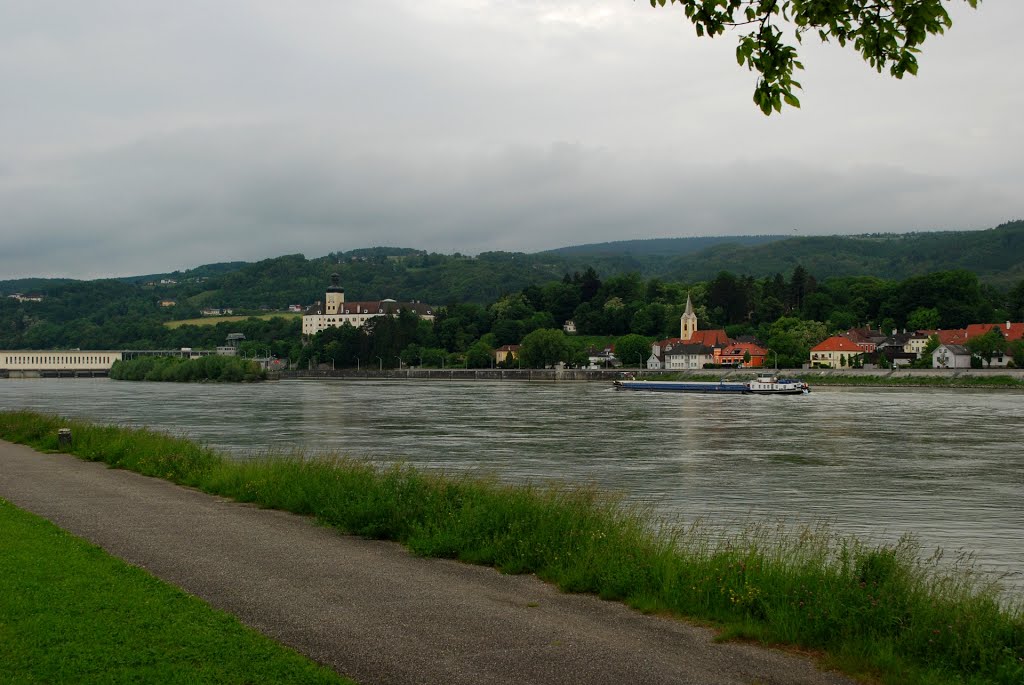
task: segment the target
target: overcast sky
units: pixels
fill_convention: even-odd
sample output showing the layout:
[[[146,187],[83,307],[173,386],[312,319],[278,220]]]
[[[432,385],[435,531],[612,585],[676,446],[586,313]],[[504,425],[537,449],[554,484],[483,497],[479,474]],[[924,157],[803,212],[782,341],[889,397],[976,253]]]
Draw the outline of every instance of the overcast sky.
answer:
[[[850,50],[808,41],[802,49],[802,108],[765,118],[750,100],[756,77],[735,64],[735,36],[699,39],[678,9],[652,9],[647,0],[308,0],[0,1],[0,279],[36,276],[91,278],[171,271],[219,261],[252,260],[300,252],[309,257],[380,244],[470,254],[491,250],[535,251],[567,245],[631,238],[777,233],[793,235],[987,228],[1024,216],[1024,79],[1019,48],[1024,5],[1020,0],[985,0],[977,12],[953,2],[953,30],[925,43],[919,76],[900,81],[875,73]]]

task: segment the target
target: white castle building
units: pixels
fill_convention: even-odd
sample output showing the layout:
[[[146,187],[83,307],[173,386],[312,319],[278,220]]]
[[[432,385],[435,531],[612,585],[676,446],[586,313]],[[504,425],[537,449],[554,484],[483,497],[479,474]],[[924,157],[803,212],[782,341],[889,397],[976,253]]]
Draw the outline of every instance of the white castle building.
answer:
[[[434,321],[434,312],[431,306],[418,302],[401,302],[391,299],[346,302],[343,288],[339,287],[339,275],[336,273],[331,275],[331,284],[327,289],[323,303],[317,302],[309,313],[303,316],[302,325],[302,335],[313,335],[320,331],[330,327],[338,327],[347,323],[357,328],[362,326],[371,319],[378,316],[397,316],[402,309],[413,312],[422,319]]]

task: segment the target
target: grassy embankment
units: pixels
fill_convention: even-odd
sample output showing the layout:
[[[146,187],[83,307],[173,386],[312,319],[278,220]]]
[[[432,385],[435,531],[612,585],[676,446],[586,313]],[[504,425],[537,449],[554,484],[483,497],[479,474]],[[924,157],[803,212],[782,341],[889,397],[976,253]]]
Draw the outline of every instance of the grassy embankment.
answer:
[[[846,386],[924,387],[946,388],[1013,389],[1024,390],[1024,381],[1008,375],[976,376],[960,376],[902,375],[898,376],[852,375],[817,375],[811,372],[793,372],[792,377],[797,377],[815,385]]]
[[[211,381],[218,382],[250,382],[266,379],[266,372],[254,361],[236,357],[211,355],[192,359],[173,357],[142,357],[130,360],[116,360],[109,372],[109,378],[116,380],[144,381],[187,382]]]
[[[327,457],[308,459],[297,456],[234,462],[189,441],[151,432],[93,425],[23,412],[0,414],[0,437],[47,450],[57,449],[57,428],[72,427],[75,454],[248,502],[313,516],[339,530],[369,537],[398,540],[420,555],[456,558],[513,573],[533,573],[569,592],[589,592],[645,610],[695,618],[722,627],[722,635],[824,651],[826,664],[852,673],[871,675],[886,683],[1024,683],[1024,607],[1002,603],[997,586],[975,572],[969,561],[948,567],[920,557],[920,547],[907,538],[895,545],[873,547],[823,527],[797,530],[754,526],[725,540],[698,526],[683,530],[668,530],[651,517],[590,489],[518,487],[465,477],[444,477],[399,467],[381,469],[367,463]]]
[[[351,683],[336,674],[242,625],[238,620],[173,587],[34,516],[0,500],[0,682],[27,683],[88,682],[155,683]]]
[[[1008,375],[976,376],[949,376],[915,375],[906,376],[821,374],[816,372],[798,369],[791,370],[781,369],[777,371],[779,378],[797,378],[808,382],[812,387],[817,386],[910,387],[1004,389],[1024,390],[1024,381]],[[639,373],[636,378],[643,380],[667,380],[716,381],[724,379],[734,381],[752,378],[757,369],[741,370],[728,369],[726,373],[715,374],[713,370],[703,370],[698,373],[672,373],[661,375]]]

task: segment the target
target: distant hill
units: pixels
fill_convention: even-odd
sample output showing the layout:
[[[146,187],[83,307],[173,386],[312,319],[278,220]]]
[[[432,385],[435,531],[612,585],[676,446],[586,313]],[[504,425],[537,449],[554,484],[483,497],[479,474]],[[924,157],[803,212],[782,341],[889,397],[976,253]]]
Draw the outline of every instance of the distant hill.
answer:
[[[665,238],[626,240],[564,247],[546,251],[538,254],[551,254],[569,257],[610,257],[630,255],[636,257],[670,257],[698,253],[714,246],[725,244],[733,244],[743,246],[753,246],[786,239],[784,235],[765,235],[763,236],[721,236],[699,237]]]
[[[107,281],[102,287],[102,301],[111,301],[120,282],[126,297],[150,306],[159,298],[175,298],[179,304],[167,315],[176,319],[193,317],[204,307],[280,310],[292,304],[307,305],[321,298],[332,273],[338,273],[349,300],[388,298],[418,300],[438,305],[461,302],[490,303],[502,296],[593,267],[602,278],[635,272],[643,277],[690,283],[712,279],[721,271],[757,277],[789,273],[799,264],[817,279],[864,275],[896,280],[938,271],[964,269],[975,273],[984,282],[1005,289],[1024,279],[1024,221],[1017,220],[989,230],[924,233],[805,237],[751,236],[635,240],[566,247],[537,253],[486,252],[476,256],[446,255],[399,247],[371,247],[309,259],[299,253],[253,262],[227,262],[204,265],[181,272],[128,277]],[[39,292],[60,302],[82,301],[73,295],[96,290],[101,282],[27,278],[0,282],[0,294]]]
[[[213,277],[241,269],[250,263],[242,261],[223,262],[204,265],[183,271],[177,271],[166,273],[122,277],[117,279],[125,282],[138,283],[157,282],[168,279],[178,281],[194,280]]]
[[[788,274],[798,263],[820,280],[831,277],[865,275],[897,279],[943,270],[962,269],[974,272],[983,281],[1003,287],[1019,282],[1024,276],[1024,221],[1017,220],[989,230],[789,238],[760,245],[721,244],[696,253],[671,259],[659,277],[676,280],[707,280],[721,271],[762,276],[779,272]]]
[[[0,282],[0,294],[5,296],[16,293],[26,294],[40,292],[53,287],[69,283],[75,282],[74,279],[30,278],[22,278],[20,279],[4,280]]]

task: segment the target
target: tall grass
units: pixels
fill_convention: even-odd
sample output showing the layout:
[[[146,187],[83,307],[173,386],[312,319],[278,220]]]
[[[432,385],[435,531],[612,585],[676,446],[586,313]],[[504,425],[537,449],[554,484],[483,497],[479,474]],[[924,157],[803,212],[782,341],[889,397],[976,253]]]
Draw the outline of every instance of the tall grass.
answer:
[[[1009,375],[971,376],[940,376],[920,375],[898,376],[847,375],[816,374],[812,372],[798,372],[792,374],[814,385],[872,386],[974,388],[1024,389],[1024,381]]]
[[[1018,685],[1024,681],[1024,611],[1019,603],[1002,602],[998,585],[976,571],[969,557],[950,564],[935,556],[926,559],[912,537],[891,545],[873,546],[824,526],[796,528],[756,525],[724,537],[701,523],[684,529],[663,526],[649,514],[590,488],[511,486],[481,478],[440,476],[403,466],[379,467],[369,463],[333,457],[279,456],[244,462],[231,461],[187,441],[147,431],[102,427],[29,413],[0,413],[0,437],[55,450],[57,427],[70,426],[75,434],[73,452],[247,502],[312,516],[344,532],[401,542],[418,554],[491,565],[509,573],[534,573],[567,591],[592,593],[648,611],[696,618],[722,627],[723,635],[821,650],[830,664],[852,673],[872,674],[889,683],[993,683]]]

